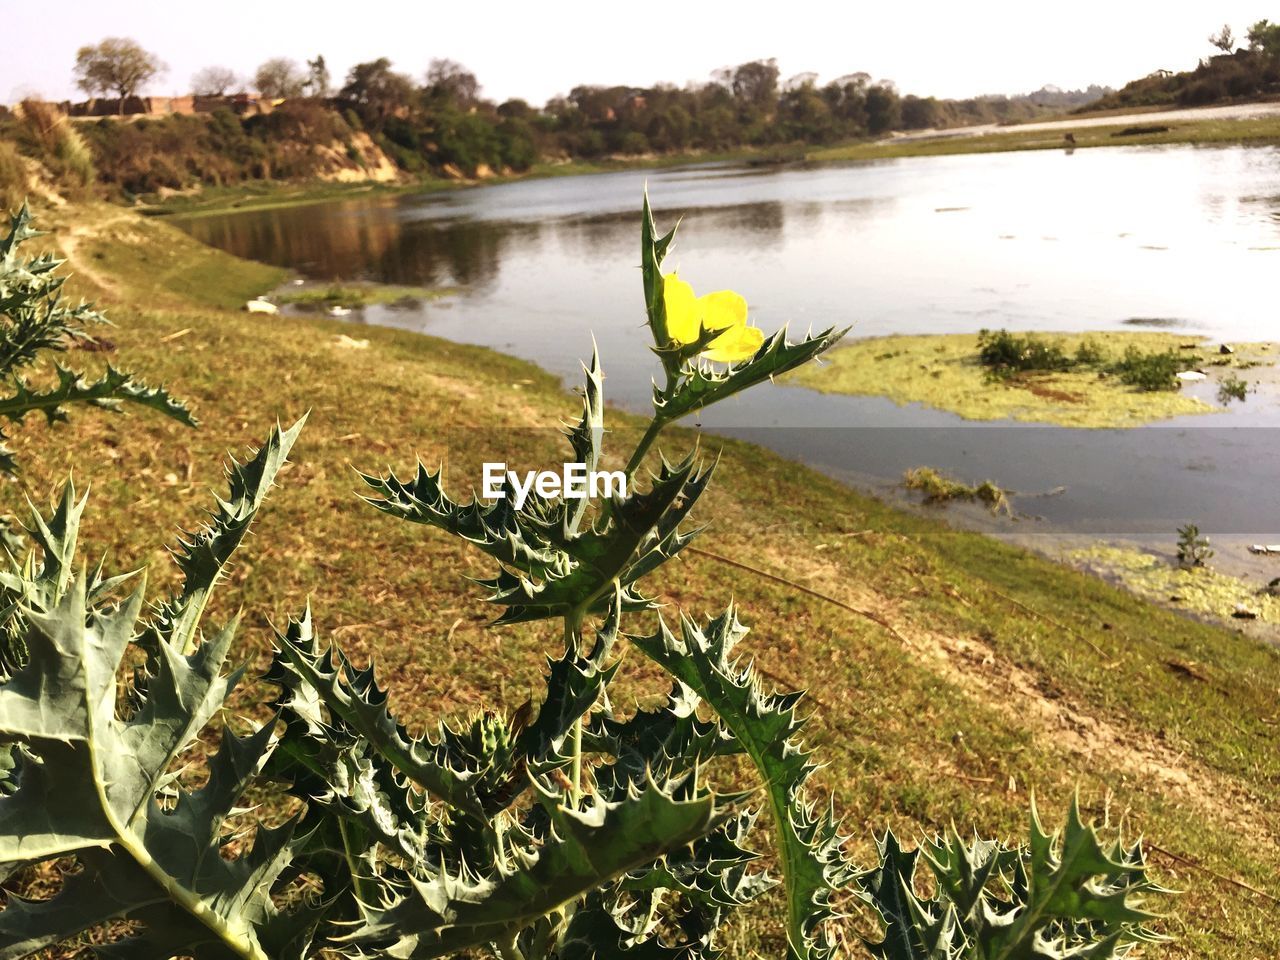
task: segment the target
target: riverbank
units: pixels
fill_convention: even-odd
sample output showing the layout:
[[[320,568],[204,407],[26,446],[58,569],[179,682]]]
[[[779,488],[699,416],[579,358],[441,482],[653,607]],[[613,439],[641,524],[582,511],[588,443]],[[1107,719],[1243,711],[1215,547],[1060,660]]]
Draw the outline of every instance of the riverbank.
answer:
[[[1268,801],[1280,772],[1274,741],[1280,653],[1247,637],[1163,611],[1110,585],[993,540],[903,512],[758,447],[714,439],[725,450],[710,493],[717,520],[680,566],[681,577],[656,584],[665,602],[699,616],[736,597],[753,632],[744,645],[778,684],[810,689],[809,741],[828,765],[819,776],[845,818],[855,859],[868,861],[871,831],[890,824],[900,837],[956,826],[1012,839],[1023,838],[1030,790],[1048,822],[1058,821],[1077,788],[1085,811],[1159,843],[1151,859],[1162,881],[1187,893],[1162,906],[1177,912],[1162,928],[1178,938],[1160,957],[1238,960],[1280,952],[1280,934],[1266,916],[1273,902],[1186,866],[1186,859],[1274,894],[1280,870],[1280,812]],[[150,563],[153,591],[176,579],[160,544],[199,520],[225,450],[241,451],[275,422],[312,410],[307,429],[218,601],[212,623],[244,606],[241,655],[264,667],[271,629],[310,599],[320,629],[341,641],[359,664],[375,654],[402,714],[416,726],[485,702],[517,708],[552,641],[527,625],[490,631],[491,611],[462,578],[482,572],[461,544],[423,528],[381,520],[357,499],[354,470],[447,461],[454,490],[465,490],[492,443],[511,439],[523,460],[552,464],[565,454],[556,426],[575,404],[551,374],[493,351],[393,329],[360,327],[361,348],[350,346],[352,326],[323,319],[254,317],[224,307],[277,286],[281,272],[211,251],[165,223],[105,205],[65,208],[39,222],[72,257],[73,293],[99,297],[116,323],[117,362],[188,397],[203,423],[195,432],[149,417],[76,416],[46,443],[44,426],[32,423],[15,437],[31,495],[41,499],[70,468],[93,490],[85,522],[85,556],[107,551],[116,570]],[[728,956],[780,955],[775,929],[761,913],[737,930]],[[629,655],[615,700],[621,710],[655,691],[655,675]],[[643,426],[634,415],[610,411],[610,431],[630,436]],[[665,446],[670,454],[695,441],[693,431],[677,431]],[[852,932],[871,930],[870,918],[853,907]],[[760,577],[721,561],[722,556],[764,572]]]
[[[1280,144],[1280,116],[1244,119],[1190,119],[1162,122],[1139,114],[1101,125],[1093,125],[1086,120],[1069,119],[1050,124],[1031,124],[965,134],[951,134],[941,130],[934,136],[901,137],[811,150],[806,157],[811,162],[861,161],[912,157],[1054,149],[1067,150],[1128,146],[1195,145],[1203,146],[1228,145],[1271,146]]]
[[[135,208],[142,214],[156,217],[173,216],[189,218],[227,213],[281,209],[347,199],[426,194],[527,180],[651,169],[661,169],[707,163],[758,163],[792,162],[804,159],[805,151],[798,147],[780,151],[776,148],[753,149],[747,148],[733,151],[689,153],[644,157],[630,157],[536,163],[528,172],[493,175],[479,180],[443,178],[416,179],[397,183],[363,182],[303,182],[257,181],[230,187],[213,187],[143,199]]]
[[[1138,111],[1124,115],[1071,117],[998,128],[976,128],[970,132],[941,130],[821,147],[792,144],[757,149],[747,148],[718,152],[537,163],[526,173],[494,176],[482,180],[430,179],[396,183],[359,182],[355,183],[259,181],[225,188],[210,188],[144,199],[136,208],[145,215],[195,217],[238,211],[279,209],[345,199],[430,193],[530,179],[667,168],[710,163],[736,163],[763,167],[1009,151],[1187,144],[1194,145],[1280,145],[1280,115],[1230,117],[1210,109],[1177,111],[1176,120],[1164,121],[1159,113]],[[1067,132],[1075,139],[1072,145],[1065,141]]]

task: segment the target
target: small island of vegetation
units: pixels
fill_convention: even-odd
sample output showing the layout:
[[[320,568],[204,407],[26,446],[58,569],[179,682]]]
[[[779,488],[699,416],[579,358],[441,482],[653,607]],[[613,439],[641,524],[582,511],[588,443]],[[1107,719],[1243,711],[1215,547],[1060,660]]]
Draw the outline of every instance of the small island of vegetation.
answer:
[[[1183,391],[1178,374],[1203,368],[1207,382],[1235,384],[1237,370],[1272,364],[1280,354],[1271,343],[1236,345],[1225,355],[1202,340],[1160,332],[1101,332],[1042,335],[1000,331],[971,334],[903,335],[853,341],[831,353],[826,364],[792,373],[790,381],[823,392],[886,397],[900,404],[916,403],[953,413],[967,420],[1013,420],[1095,428],[1134,427],[1180,415],[1213,413],[1223,406]]]

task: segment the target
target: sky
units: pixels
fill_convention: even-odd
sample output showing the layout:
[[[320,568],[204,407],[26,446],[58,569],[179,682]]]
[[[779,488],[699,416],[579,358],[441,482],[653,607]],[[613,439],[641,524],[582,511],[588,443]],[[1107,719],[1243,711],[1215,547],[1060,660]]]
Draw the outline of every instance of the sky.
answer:
[[[0,64],[0,101],[36,95],[51,99],[81,99],[70,76],[77,48],[109,36],[130,36],[164,60],[169,69],[144,92],[165,96],[188,92],[191,75],[202,66],[223,65],[249,77],[262,60],[282,55],[300,61],[322,53],[338,83],[352,64],[386,55],[398,69],[420,79],[433,56],[459,60],[478,76],[484,96],[498,101],[519,96],[537,105],[582,83],[649,86],[656,82],[706,81],[715,68],[776,56],[783,77],[814,70],[823,80],[858,71],[895,81],[902,92],[945,97],[1028,92],[1050,83],[1069,90],[1093,83],[1116,86],[1159,68],[1187,69],[1212,51],[1205,38],[1226,22],[1241,36],[1259,18],[1280,19],[1280,3],[1248,0],[1146,2],[1079,0],[1073,3],[913,1],[856,4],[847,0],[686,0],[675,4],[611,3],[606,0],[486,0],[484,4],[333,0],[226,0],[198,4],[173,0],[56,0],[53,4],[0,0],[0,17],[6,38]]]

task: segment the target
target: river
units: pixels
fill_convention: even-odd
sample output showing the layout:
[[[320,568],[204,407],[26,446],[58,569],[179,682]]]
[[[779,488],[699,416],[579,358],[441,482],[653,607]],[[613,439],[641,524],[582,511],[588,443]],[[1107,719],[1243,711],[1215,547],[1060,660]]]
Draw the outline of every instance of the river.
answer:
[[[1280,149],[1154,147],[928,157],[802,168],[723,165],[533,180],[430,194],[354,199],[300,207],[199,217],[178,223],[202,241],[249,258],[292,268],[308,280],[358,280],[460,288],[458,295],[414,306],[368,306],[350,318],[485,345],[534,361],[573,383],[594,335],[601,352],[611,402],[643,411],[655,369],[643,320],[638,263],[638,211],[645,180],[662,226],[684,218],[670,264],[702,292],[729,286],[748,297],[753,322],[765,330],[853,325],[851,336],[975,331],[982,328],[1053,331],[1134,329],[1135,319],[1216,341],[1280,340]],[[750,439],[887,496],[905,469],[926,463],[972,480],[990,478],[1017,491],[1021,522],[969,514],[967,521],[1005,532],[1165,537],[1188,519],[1218,535],[1280,539],[1280,402],[1274,391],[1262,391],[1223,413],[1122,431],[969,422],[935,410],[772,384],[707,412],[704,428]]]

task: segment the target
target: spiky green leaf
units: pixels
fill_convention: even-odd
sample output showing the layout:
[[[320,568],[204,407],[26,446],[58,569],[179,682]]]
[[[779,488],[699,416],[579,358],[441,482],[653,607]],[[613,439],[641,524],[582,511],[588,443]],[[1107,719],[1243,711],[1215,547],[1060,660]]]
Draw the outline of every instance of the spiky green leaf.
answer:
[[[800,960],[832,957],[836,946],[826,923],[833,915],[831,894],[850,880],[853,873],[842,857],[835,821],[829,812],[819,812],[804,796],[804,785],[815,767],[796,739],[802,723],[795,712],[801,694],[764,694],[750,666],[733,655],[734,647],[746,633],[732,606],[704,628],[682,616],[680,637],[660,621],[656,634],[629,638],[648,656],[710,704],[760,772],[777,834],[787,896],[787,932],[791,956]]]
[[[224,730],[221,749],[210,762],[208,783],[194,792],[182,791],[174,782],[173,762],[189,748],[222,705],[239,674],[221,672],[235,629],[230,626],[187,657],[165,646],[144,707],[126,720],[116,716],[119,664],[137,633],[143,600],[140,590],[118,608],[103,612],[87,608],[85,577],[77,577],[52,611],[27,611],[27,663],[0,687],[0,743],[20,745],[33,760],[20,764],[13,794],[0,798],[0,864],[18,864],[68,856],[78,856],[97,893],[91,896],[77,883],[50,902],[0,912],[0,958],[23,956],[28,942],[50,943],[75,935],[105,917],[153,919],[159,910],[166,917],[140,934],[142,942],[163,941],[155,950],[267,960],[254,928],[276,912],[268,891],[288,860],[291,826],[260,832],[252,852],[228,861],[220,855],[222,824],[234,810],[270,748],[271,724],[244,739]],[[163,792],[177,796],[173,810],[162,810],[156,797]]]
[[[524,928],[618,876],[645,865],[705,834],[714,823],[715,804],[710,795],[681,802],[651,783],[616,804],[597,798],[584,811],[570,809],[553,796],[543,795],[554,832],[536,849],[517,850],[493,877],[443,873],[429,880],[412,879],[410,889],[386,907],[367,907],[365,923],[346,940],[364,948],[381,949],[387,957],[408,960],[447,956],[463,948],[507,941]]]

